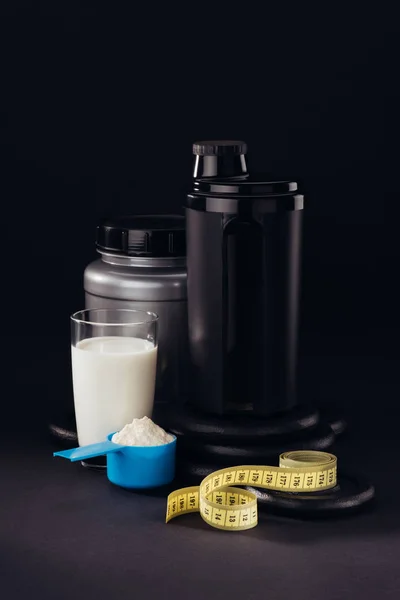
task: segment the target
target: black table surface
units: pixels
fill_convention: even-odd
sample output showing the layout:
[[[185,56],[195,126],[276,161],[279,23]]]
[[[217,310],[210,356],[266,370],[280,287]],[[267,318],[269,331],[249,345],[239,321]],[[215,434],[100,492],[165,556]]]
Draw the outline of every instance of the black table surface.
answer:
[[[360,391],[359,382],[352,387],[359,389],[356,411],[348,435],[339,442],[337,450],[339,462],[354,471],[368,476],[376,484],[377,498],[375,506],[361,514],[341,519],[318,521],[304,521],[261,513],[257,528],[245,532],[231,533],[212,529],[196,514],[183,516],[165,525],[166,491],[139,493],[126,491],[110,484],[104,474],[84,469],[81,465],[52,457],[53,447],[49,439],[38,435],[18,437],[14,432],[1,437],[0,550],[0,597],[14,599],[34,597],[45,599],[118,598],[169,598],[173,597],[212,600],[222,598],[320,599],[333,600],[361,597],[399,600],[400,594],[400,529],[397,418],[389,410],[399,402],[398,387],[388,387],[380,377],[378,386],[370,382]],[[366,392],[393,396],[385,408],[386,427],[360,410]]]

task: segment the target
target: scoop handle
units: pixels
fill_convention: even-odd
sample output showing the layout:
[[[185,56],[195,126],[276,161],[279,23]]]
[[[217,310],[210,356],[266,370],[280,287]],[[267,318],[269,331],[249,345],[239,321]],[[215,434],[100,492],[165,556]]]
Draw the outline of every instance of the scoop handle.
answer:
[[[113,452],[118,452],[123,450],[124,446],[108,441],[97,443],[57,452],[53,453],[53,456],[58,456],[69,459],[72,462],[84,460]]]

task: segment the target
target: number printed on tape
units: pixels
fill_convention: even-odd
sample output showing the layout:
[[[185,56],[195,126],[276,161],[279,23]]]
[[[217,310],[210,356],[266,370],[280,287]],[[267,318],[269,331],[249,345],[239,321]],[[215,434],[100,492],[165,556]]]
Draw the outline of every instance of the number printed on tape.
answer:
[[[230,487],[234,485],[259,487],[266,489],[293,492],[313,492],[333,488],[337,480],[337,458],[332,454],[316,451],[294,451],[281,454],[278,467],[255,465],[232,467],[212,473],[203,480],[200,485],[177,490],[169,495],[167,501],[166,522],[184,513],[199,512],[206,523],[213,527],[229,531],[237,531],[249,529],[258,524],[257,499],[253,492],[245,488]]]

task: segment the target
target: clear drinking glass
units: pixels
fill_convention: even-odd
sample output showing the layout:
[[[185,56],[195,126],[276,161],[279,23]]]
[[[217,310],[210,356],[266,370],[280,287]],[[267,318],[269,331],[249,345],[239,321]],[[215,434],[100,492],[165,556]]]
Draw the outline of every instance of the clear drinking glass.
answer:
[[[87,309],[74,313],[71,317],[71,341],[73,385],[75,412],[78,440],[80,446],[104,441],[109,433],[119,430],[134,418],[151,417],[153,412],[157,357],[157,336],[158,316],[154,313],[136,310],[120,309]]]

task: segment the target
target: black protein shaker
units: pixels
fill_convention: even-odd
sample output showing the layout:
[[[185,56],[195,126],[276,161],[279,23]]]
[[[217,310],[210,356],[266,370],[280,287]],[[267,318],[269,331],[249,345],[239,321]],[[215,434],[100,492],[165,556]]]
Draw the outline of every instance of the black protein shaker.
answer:
[[[189,403],[204,412],[219,415],[242,413],[265,417],[291,409],[297,404],[297,346],[301,229],[304,198],[294,181],[270,181],[267,176],[248,174],[246,162],[246,143],[224,142],[200,142],[193,146],[195,157],[193,188],[187,197],[186,212],[188,282],[189,343],[191,368]]]

